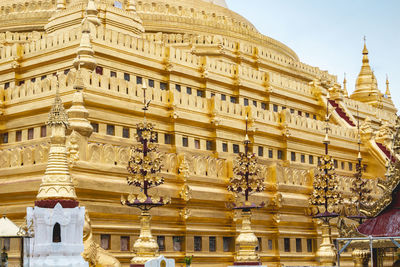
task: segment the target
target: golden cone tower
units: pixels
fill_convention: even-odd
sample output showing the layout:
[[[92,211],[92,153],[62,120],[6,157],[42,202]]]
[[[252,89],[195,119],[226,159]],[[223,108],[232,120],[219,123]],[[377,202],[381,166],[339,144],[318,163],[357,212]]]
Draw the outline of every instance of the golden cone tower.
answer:
[[[69,171],[67,156],[67,149],[65,144],[66,140],[65,132],[68,125],[68,117],[63,105],[62,101],[57,90],[55,98],[49,114],[49,118],[47,124],[51,129],[51,140],[47,167],[38,192],[36,204],[40,206],[41,201],[46,200],[76,200],[77,198],[72,180]]]

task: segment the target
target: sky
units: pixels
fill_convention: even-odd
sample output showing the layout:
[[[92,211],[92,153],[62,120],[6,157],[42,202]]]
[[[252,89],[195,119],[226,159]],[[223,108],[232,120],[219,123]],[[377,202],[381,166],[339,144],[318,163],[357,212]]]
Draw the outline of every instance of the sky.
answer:
[[[400,0],[226,0],[229,8],[247,19],[263,34],[282,42],[296,52],[301,62],[318,67],[338,77],[338,81],[342,83],[345,72],[347,80],[347,88],[349,93],[353,92],[356,80],[362,64],[362,51],[365,35],[369,54],[370,64],[376,75],[379,89],[384,93],[386,89],[386,74],[389,78],[390,89],[395,106],[400,110]]]

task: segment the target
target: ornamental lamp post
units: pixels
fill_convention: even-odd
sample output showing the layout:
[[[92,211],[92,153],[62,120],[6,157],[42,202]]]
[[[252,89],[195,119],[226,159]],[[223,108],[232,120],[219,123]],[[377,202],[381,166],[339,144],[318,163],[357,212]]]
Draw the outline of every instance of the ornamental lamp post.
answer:
[[[240,233],[235,242],[238,247],[238,251],[236,252],[234,265],[261,265],[260,258],[256,250],[258,244],[258,240],[251,228],[251,210],[254,209],[263,207],[265,203],[255,204],[249,201],[249,196],[254,193],[261,192],[265,189],[264,183],[264,179],[259,177],[261,169],[257,162],[257,158],[255,154],[251,152],[249,148],[250,142],[248,135],[248,118],[246,115],[246,133],[244,142],[244,153],[240,152],[234,162],[233,172],[234,176],[230,180],[228,190],[236,194],[240,194],[244,197],[244,201],[239,203],[231,203],[230,207],[234,209],[241,210],[242,222],[242,226]]]
[[[132,192],[127,196],[121,196],[121,204],[137,208],[141,210],[140,221],[140,235],[133,247],[135,255],[131,260],[130,267],[143,267],[146,262],[157,257],[159,248],[157,243],[151,233],[150,221],[151,219],[150,210],[155,207],[159,207],[170,203],[170,199],[153,194],[149,195],[149,190],[164,183],[164,179],[158,175],[161,171],[162,165],[162,160],[157,154],[158,147],[156,143],[157,141],[157,136],[154,130],[154,125],[146,121],[146,112],[150,104],[146,99],[146,85],[143,81],[143,98],[144,96],[143,107],[144,117],[143,122],[136,124],[137,133],[135,135],[138,144],[133,146],[132,150],[132,154],[127,168],[130,175],[127,179],[128,185],[140,189],[140,193],[136,194]]]
[[[336,251],[332,241],[330,221],[332,219],[339,216],[339,214],[335,212],[335,208],[339,203],[341,199],[341,195],[338,189],[338,184],[337,177],[335,173],[334,161],[330,155],[328,150],[330,142],[328,133],[330,129],[329,122],[330,115],[329,114],[329,91],[327,97],[327,105],[325,121],[326,121],[325,136],[323,142],[325,149],[325,153],[318,167],[318,170],[314,177],[313,188],[313,192],[309,200],[310,205],[316,208],[317,212],[313,217],[322,221],[322,241],[316,254],[322,266],[334,266],[336,259]]]

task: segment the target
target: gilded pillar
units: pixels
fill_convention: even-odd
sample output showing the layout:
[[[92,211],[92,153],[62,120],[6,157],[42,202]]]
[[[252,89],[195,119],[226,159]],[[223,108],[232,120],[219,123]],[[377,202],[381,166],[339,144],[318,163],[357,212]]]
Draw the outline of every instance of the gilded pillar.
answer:
[[[352,253],[353,263],[354,261],[354,267],[368,267],[369,260],[370,256],[370,251],[367,249],[360,249],[356,248]]]
[[[256,252],[256,248],[258,244],[258,240],[251,227],[251,210],[242,210],[242,227],[239,235],[236,240],[236,244],[239,248],[235,256],[235,262],[245,262],[249,263],[254,262],[259,262],[260,260],[258,253]]]
[[[321,266],[335,266],[336,260],[336,250],[332,242],[331,234],[331,230],[330,226],[328,222],[323,222],[322,227],[321,225],[322,231],[322,241],[316,255]]]
[[[157,257],[159,248],[157,243],[153,237],[151,231],[150,224],[151,216],[148,210],[143,210],[140,216],[140,225],[141,223],[140,235],[134,244],[133,248],[136,254],[131,261],[132,266],[138,265],[142,265],[148,261]]]

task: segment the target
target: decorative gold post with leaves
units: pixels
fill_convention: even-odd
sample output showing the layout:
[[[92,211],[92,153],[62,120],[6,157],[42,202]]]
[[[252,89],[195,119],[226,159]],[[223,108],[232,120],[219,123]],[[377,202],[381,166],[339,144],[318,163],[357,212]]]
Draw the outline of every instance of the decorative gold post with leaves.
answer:
[[[356,172],[352,180],[352,184],[350,189],[352,194],[352,198],[350,200],[350,208],[345,209],[345,216],[348,218],[358,222],[360,225],[367,218],[360,210],[360,205],[363,203],[369,203],[372,199],[370,194],[372,190],[368,187],[367,180],[363,178],[363,173],[365,169],[362,163],[361,147],[360,124],[358,119],[357,125],[358,131],[358,155],[357,159],[358,161],[356,165]],[[358,115],[358,105],[357,107],[357,117]]]
[[[338,189],[338,183],[333,160],[331,156],[329,156],[328,149],[330,143],[328,134],[330,129],[329,124],[329,92],[327,96],[326,125],[325,129],[326,133],[325,138],[323,142],[325,147],[325,153],[318,167],[318,171],[314,177],[313,192],[310,198],[310,204],[314,209],[314,218],[320,219],[322,222],[322,241],[317,252],[317,256],[322,266],[335,266],[336,255],[335,248],[332,242],[331,234],[330,219],[339,216],[335,211],[336,206],[340,203],[341,195]]]
[[[136,194],[132,192],[127,197],[121,196],[121,204],[141,209],[140,222],[140,235],[134,245],[134,251],[136,254],[131,261],[131,267],[136,267],[143,266],[149,260],[158,256],[158,245],[151,233],[150,222],[151,218],[149,210],[169,203],[171,199],[154,195],[152,196],[149,195],[149,189],[160,185],[164,183],[164,179],[158,176],[161,170],[162,166],[161,158],[157,154],[156,134],[153,130],[155,125],[146,121],[146,112],[151,101],[146,102],[146,84],[143,82],[144,108],[143,106],[144,116],[144,121],[136,126],[137,132],[135,136],[138,144],[132,147],[132,155],[127,168],[130,175],[127,179],[129,185],[140,189],[140,193]]]
[[[265,188],[263,179],[259,177],[260,172],[260,168],[257,162],[257,158],[255,154],[249,151],[249,146],[250,142],[247,131],[248,131],[248,119],[246,115],[246,133],[244,143],[245,152],[239,154],[234,163],[234,169],[233,167],[234,176],[230,180],[230,185],[228,186],[228,190],[234,193],[243,195],[245,200],[237,206],[235,202],[232,206],[233,209],[238,209],[242,210],[242,228],[239,235],[235,241],[239,248],[235,256],[235,261],[234,265],[260,265],[260,259],[258,253],[255,251],[258,244],[258,240],[251,228],[251,209],[260,208],[264,206],[264,202],[259,205],[250,202],[249,199],[250,194],[257,192],[262,192]]]

